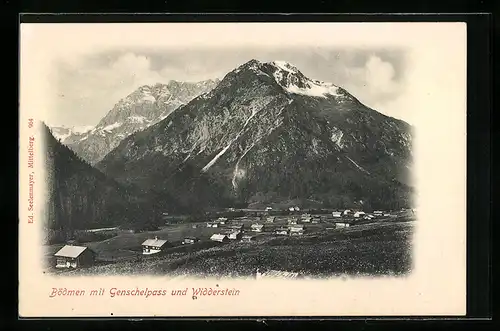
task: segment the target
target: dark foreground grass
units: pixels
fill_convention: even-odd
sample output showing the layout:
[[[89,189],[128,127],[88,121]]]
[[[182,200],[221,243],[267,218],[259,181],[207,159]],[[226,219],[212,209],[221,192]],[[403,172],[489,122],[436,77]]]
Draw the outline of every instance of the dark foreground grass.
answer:
[[[252,243],[235,242],[227,244],[196,245],[170,249],[163,254],[138,261],[125,261],[67,272],[64,274],[145,274],[209,276],[233,277],[254,275],[257,268],[263,271],[270,269],[298,272],[303,276],[322,277],[341,274],[354,275],[404,275],[411,271],[412,257],[411,245],[413,224],[409,222],[392,222],[361,225],[342,230],[324,231],[298,237],[276,237],[270,236]]]

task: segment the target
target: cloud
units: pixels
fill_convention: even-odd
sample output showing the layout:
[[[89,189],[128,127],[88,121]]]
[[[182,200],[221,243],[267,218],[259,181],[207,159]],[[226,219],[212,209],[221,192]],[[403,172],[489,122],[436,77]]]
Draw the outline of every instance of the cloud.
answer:
[[[268,61],[279,59],[293,63],[306,75],[312,78],[332,82],[345,88],[362,102],[371,107],[388,115],[400,117],[401,112],[394,113],[405,83],[400,79],[401,68],[381,52],[361,50],[303,49],[283,49],[267,50],[251,49],[207,49],[195,50],[181,49],[150,52],[138,49],[125,51],[105,52],[64,58],[56,68],[58,80],[55,93],[64,94],[63,98],[57,98],[51,122],[73,125],[94,125],[110,110],[118,100],[125,97],[140,86],[166,82],[170,80],[197,81],[214,78],[221,78],[229,71],[252,58]]]
[[[365,65],[364,70],[364,74],[366,83],[371,93],[375,95],[382,94],[392,94],[397,93],[400,87],[394,80],[395,76],[395,70],[391,63],[383,61],[379,57],[375,56],[371,56]]]
[[[126,53],[108,62],[94,60],[89,58],[71,59],[61,62],[56,68],[58,80],[57,85],[59,96],[56,100],[56,112],[49,114],[53,117],[49,122],[64,123],[72,122],[79,125],[88,124],[92,125],[97,123],[107,111],[109,111],[118,100],[128,95],[139,86],[161,82],[165,80],[159,72],[151,69],[151,62],[147,56],[130,53]]]

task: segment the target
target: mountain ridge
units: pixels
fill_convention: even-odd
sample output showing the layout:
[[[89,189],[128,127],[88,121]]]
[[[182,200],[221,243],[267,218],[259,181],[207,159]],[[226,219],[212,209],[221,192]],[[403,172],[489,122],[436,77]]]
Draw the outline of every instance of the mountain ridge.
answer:
[[[95,166],[121,181],[131,182],[144,187],[152,187],[190,199],[191,194],[200,205],[213,206],[235,203],[247,203],[257,196],[267,196],[263,202],[300,198],[307,199],[319,199],[330,205],[347,205],[359,200],[371,201],[378,205],[384,204],[384,196],[391,205],[409,205],[411,189],[400,178],[409,179],[408,168],[411,163],[412,127],[406,122],[387,116],[367,107],[341,87],[305,77],[295,66],[280,61],[266,62],[251,60],[230,72],[212,89],[173,111],[168,117],[144,130],[133,134],[123,140]],[[186,208],[194,203],[186,201]]]
[[[207,92],[219,83],[219,79],[202,81],[193,83],[171,80],[167,84],[159,83],[141,86],[117,102],[111,110],[100,120],[96,126],[82,133],[70,134],[64,137],[61,141],[90,163],[94,164],[100,160],[123,139],[135,132],[146,128],[169,116],[172,111],[199,95]],[[57,133],[60,128],[52,128],[53,133]]]

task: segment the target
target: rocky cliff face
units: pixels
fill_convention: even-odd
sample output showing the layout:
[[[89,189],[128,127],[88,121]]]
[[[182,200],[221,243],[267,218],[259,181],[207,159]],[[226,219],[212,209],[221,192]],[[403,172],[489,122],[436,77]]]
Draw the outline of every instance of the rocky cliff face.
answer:
[[[61,141],[90,163],[94,164],[100,160],[110,151],[117,146],[119,142],[133,133],[144,129],[166,118],[176,108],[191,101],[194,97],[207,92],[217,85],[218,80],[209,80],[195,83],[171,81],[167,84],[157,84],[150,86],[143,86],[118,102],[108,114],[94,127],[82,132],[70,133]]]
[[[132,183],[177,197],[179,206],[186,208],[244,205],[251,203],[273,204],[296,199],[325,206],[340,207],[360,203],[377,207],[398,207],[410,204],[411,189],[408,185],[412,135],[411,128],[407,123],[384,115],[361,104],[356,98],[340,87],[306,77],[293,65],[279,61],[267,63],[252,60],[230,72],[214,89],[195,98],[187,104],[178,108],[163,120],[143,131],[135,133],[125,139],[96,166],[110,176],[124,182]]]

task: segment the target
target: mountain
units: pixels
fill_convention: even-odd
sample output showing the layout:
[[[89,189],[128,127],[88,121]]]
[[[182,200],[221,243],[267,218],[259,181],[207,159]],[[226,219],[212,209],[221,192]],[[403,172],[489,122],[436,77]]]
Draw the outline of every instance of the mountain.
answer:
[[[75,230],[106,227],[119,225],[124,226],[134,224],[140,216],[142,222],[154,219],[153,208],[146,208],[146,199],[135,188],[121,184],[110,178],[84,161],[67,147],[54,138],[49,128],[43,125],[43,136],[45,147],[45,168],[47,172],[47,190],[46,199],[47,203],[45,228],[51,233],[63,241],[71,237]]]
[[[121,99],[97,125],[84,133],[69,135],[63,142],[79,155],[92,164],[94,164],[103,158],[107,153],[118,145],[120,141],[136,131],[142,130],[167,117],[175,109],[182,105],[187,103],[195,97],[209,91],[218,84],[219,80],[208,80],[195,83],[171,81],[167,84],[157,84],[150,86],[146,85],[141,87],[123,99]]]
[[[213,90],[197,97],[187,104],[178,108],[165,119],[143,131],[137,132],[125,139],[100,162],[96,166],[105,173],[121,182],[131,183],[176,197],[180,209],[190,210],[201,208],[273,204],[283,204],[298,200],[306,204],[319,204],[326,207],[352,207],[357,203],[369,208],[397,208],[411,204],[412,187],[408,184],[410,179],[412,130],[410,125],[400,120],[386,116],[364,105],[344,89],[335,85],[308,78],[293,65],[279,61],[265,63],[255,60],[251,60],[227,74]]]
[[[83,136],[84,134],[93,129],[93,126],[81,126],[83,127],[76,126],[72,127],[60,126],[51,126],[50,129],[54,137],[62,143],[66,143],[66,140],[73,141],[77,140]]]

